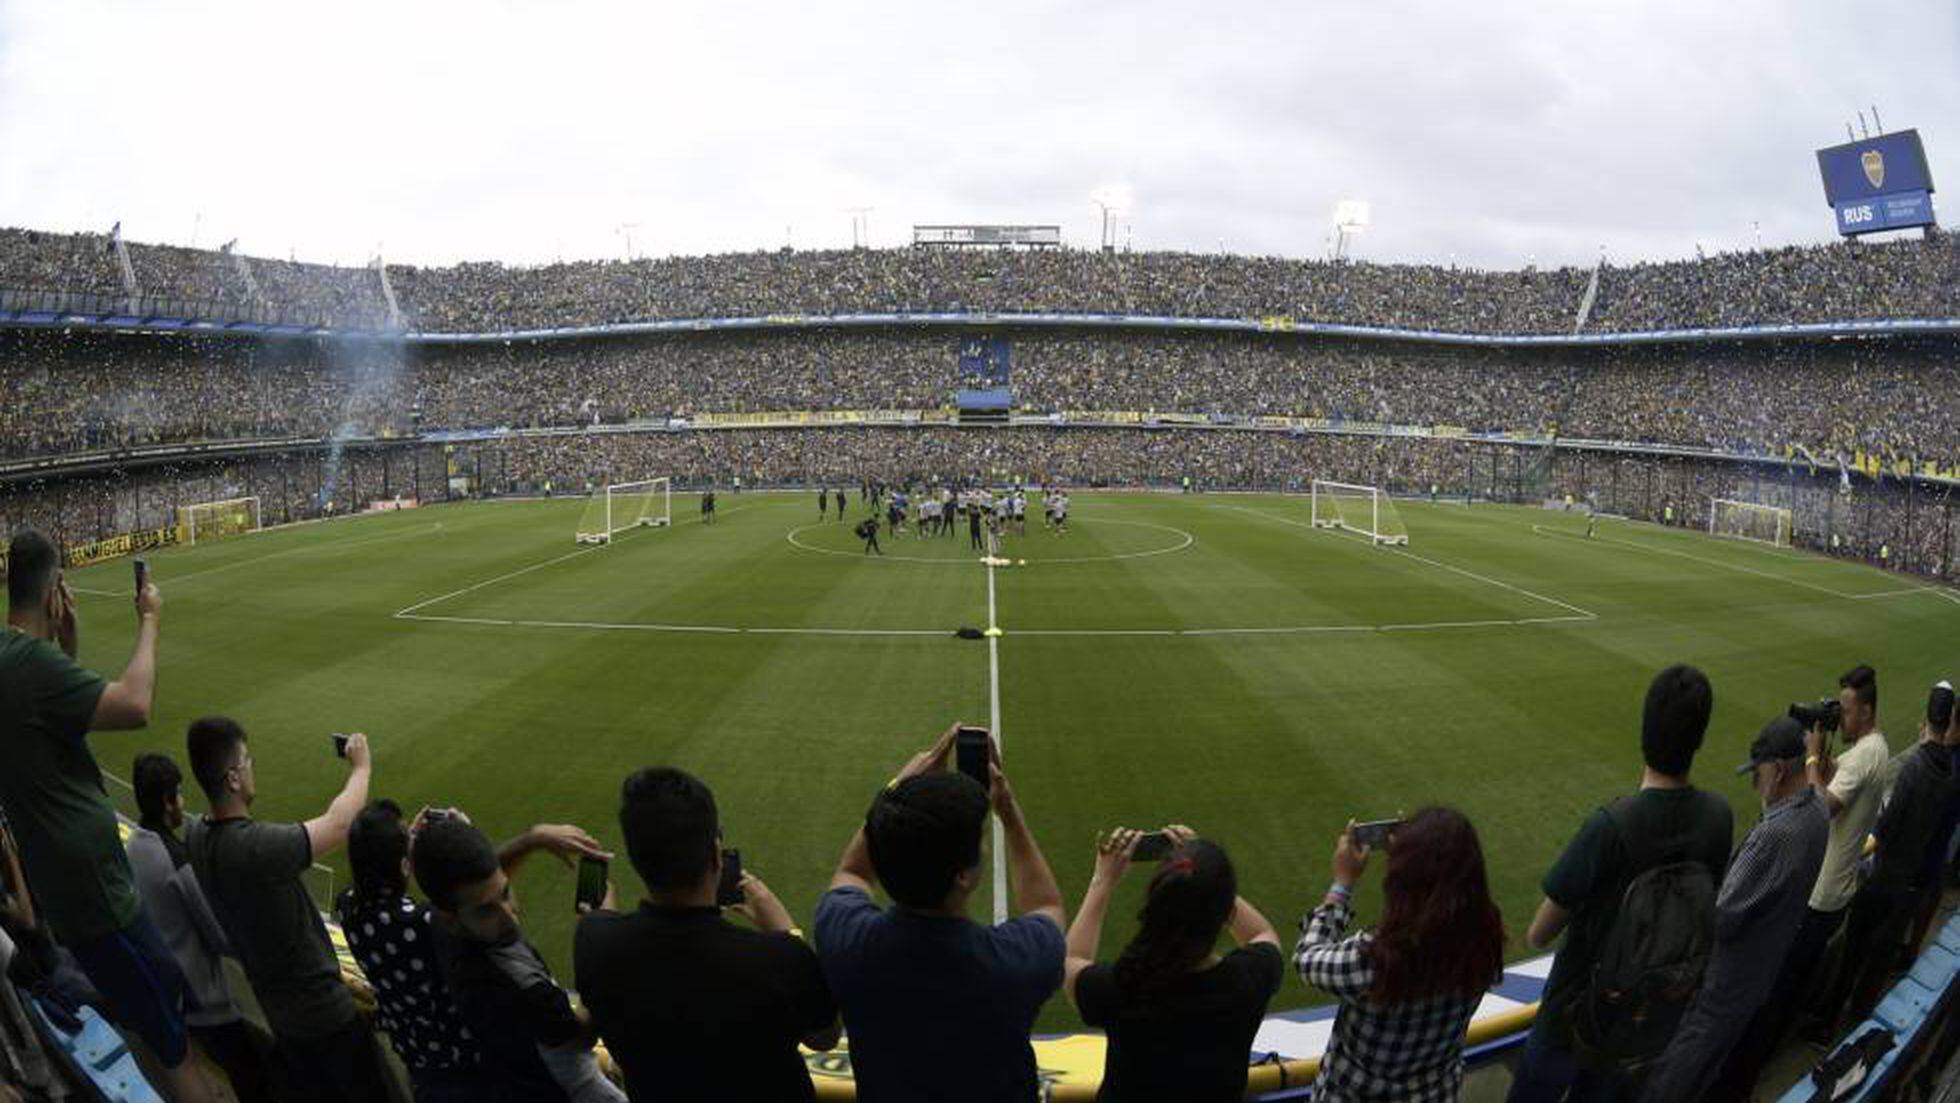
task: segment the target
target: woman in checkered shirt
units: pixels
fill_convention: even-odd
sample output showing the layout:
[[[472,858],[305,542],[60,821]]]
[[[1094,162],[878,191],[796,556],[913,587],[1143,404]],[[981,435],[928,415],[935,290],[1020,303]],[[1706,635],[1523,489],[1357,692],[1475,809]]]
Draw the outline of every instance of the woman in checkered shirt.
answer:
[[[1389,842],[1380,927],[1347,935],[1353,916],[1350,896],[1371,853],[1355,843],[1351,827],[1338,838],[1333,858],[1333,880],[1323,901],[1304,920],[1293,962],[1305,981],[1342,1002],[1314,1091],[1316,1103],[1390,1099],[1410,1103],[1456,1100],[1463,1077],[1462,1049],[1468,1024],[1485,991],[1501,977],[1504,936],[1500,913],[1490,896],[1481,847],[1473,825],[1456,809],[1436,807],[1422,810],[1396,829]]]

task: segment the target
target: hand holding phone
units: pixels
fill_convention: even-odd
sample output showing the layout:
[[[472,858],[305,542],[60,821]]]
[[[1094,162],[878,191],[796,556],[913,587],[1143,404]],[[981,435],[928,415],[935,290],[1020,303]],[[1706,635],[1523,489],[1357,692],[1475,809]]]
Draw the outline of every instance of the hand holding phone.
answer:
[[[606,861],[583,854],[579,861],[575,900],[575,912],[582,914],[602,908],[607,897],[608,865]]]
[[[1132,854],[1132,861],[1160,861],[1168,857],[1175,848],[1175,842],[1169,833],[1161,830],[1145,833],[1139,836]]]
[[[984,789],[991,790],[992,736],[987,728],[961,726],[955,732],[955,760],[958,771],[972,779]]]
[[[1396,818],[1355,823],[1351,829],[1354,842],[1357,847],[1369,850],[1379,849],[1388,843],[1394,832],[1406,821]]]
[[[746,894],[742,887],[743,874],[739,850],[729,849],[722,851],[722,867],[717,889],[717,907],[733,907],[746,903]]]

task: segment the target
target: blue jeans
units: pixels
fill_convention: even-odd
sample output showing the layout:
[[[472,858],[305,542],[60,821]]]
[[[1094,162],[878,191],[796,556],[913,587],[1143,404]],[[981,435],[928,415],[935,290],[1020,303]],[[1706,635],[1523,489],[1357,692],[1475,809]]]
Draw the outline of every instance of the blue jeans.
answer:
[[[1613,1103],[1631,1096],[1623,1077],[1584,1068],[1564,1037],[1555,1037],[1556,1030],[1535,1024],[1518,1063],[1506,1103],[1557,1103],[1566,1099],[1596,1103]]]

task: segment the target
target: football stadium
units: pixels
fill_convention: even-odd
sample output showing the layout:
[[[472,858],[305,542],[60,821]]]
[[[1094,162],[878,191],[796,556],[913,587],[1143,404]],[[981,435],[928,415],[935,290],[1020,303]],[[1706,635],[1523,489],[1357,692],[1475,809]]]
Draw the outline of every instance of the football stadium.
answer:
[[[1821,184],[1832,223],[1802,241],[1542,266],[1366,255],[1367,203],[1345,202],[1328,255],[1137,246],[1094,224],[918,221],[902,241],[829,245],[506,263],[494,239],[452,261],[340,263],[0,210],[0,510],[10,623],[0,669],[0,1099],[219,1100],[1952,1099],[1960,1089],[1960,838],[1960,245],[1934,221],[1932,154],[1956,135],[1865,125],[1774,170]]]

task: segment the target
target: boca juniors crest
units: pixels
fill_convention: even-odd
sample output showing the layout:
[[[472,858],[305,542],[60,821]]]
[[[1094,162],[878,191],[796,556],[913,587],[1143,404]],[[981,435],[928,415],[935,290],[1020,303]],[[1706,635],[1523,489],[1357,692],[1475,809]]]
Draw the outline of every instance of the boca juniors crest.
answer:
[[[1883,155],[1878,149],[1865,150],[1861,155],[1861,163],[1865,176],[1873,188],[1882,188],[1885,175],[1885,167]]]

